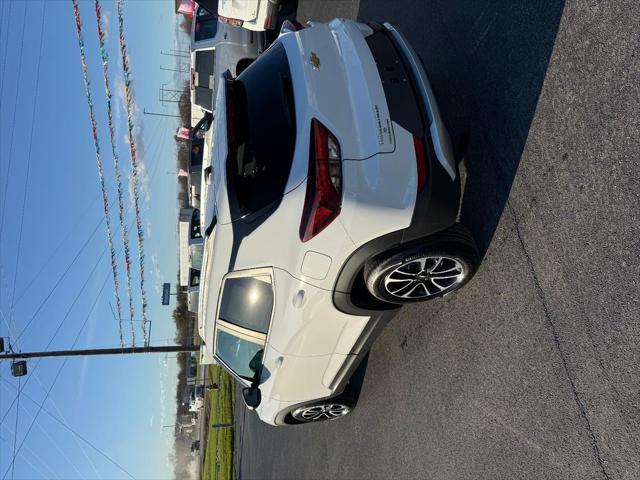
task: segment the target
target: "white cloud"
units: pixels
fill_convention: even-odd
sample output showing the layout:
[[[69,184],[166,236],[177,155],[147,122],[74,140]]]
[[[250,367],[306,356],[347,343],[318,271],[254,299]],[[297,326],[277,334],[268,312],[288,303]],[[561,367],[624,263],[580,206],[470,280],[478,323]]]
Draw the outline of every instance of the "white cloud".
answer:
[[[162,295],[162,277],[159,265],[159,257],[157,251],[154,251],[151,256],[151,260],[153,269],[154,279],[154,287],[155,291],[158,295]]]
[[[111,11],[107,9],[102,9],[103,30],[104,30],[105,37],[105,41],[109,39],[110,36],[109,31],[111,15]]]

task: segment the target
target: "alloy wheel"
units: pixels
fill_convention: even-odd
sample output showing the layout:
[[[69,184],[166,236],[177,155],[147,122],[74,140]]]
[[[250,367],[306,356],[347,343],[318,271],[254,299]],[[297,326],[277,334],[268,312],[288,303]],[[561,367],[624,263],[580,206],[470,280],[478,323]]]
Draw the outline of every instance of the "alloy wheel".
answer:
[[[292,416],[297,420],[307,422],[312,422],[326,420],[330,420],[344,416],[350,413],[351,409],[348,405],[337,403],[326,403],[328,404],[315,405],[307,407],[301,407],[292,412]]]
[[[441,256],[426,256],[410,260],[396,267],[388,273],[384,279],[384,288],[392,296],[403,299],[420,299],[445,294],[453,290],[464,281],[466,274],[464,266],[457,258]]]

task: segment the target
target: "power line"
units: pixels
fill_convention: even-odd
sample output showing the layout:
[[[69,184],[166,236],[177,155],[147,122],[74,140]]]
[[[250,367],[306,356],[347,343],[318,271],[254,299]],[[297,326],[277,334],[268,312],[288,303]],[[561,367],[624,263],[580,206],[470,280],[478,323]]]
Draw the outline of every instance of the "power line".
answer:
[[[44,412],[51,418],[61,425],[70,432],[85,443],[124,473],[130,477],[134,478],[128,471],[94,444],[74,429],[65,423],[50,411],[43,407],[42,410]],[[36,405],[39,405],[39,402],[35,400],[25,392],[23,392],[24,397]],[[16,387],[11,384],[8,380],[1,378],[1,380],[15,389]]]
[[[45,261],[41,262],[41,266],[37,273],[30,280],[19,295],[15,301],[17,305],[20,301],[29,290],[30,288],[40,275],[55,257],[63,245],[66,245],[67,241],[80,224],[80,218],[83,218],[91,209],[98,199],[100,195],[98,194],[89,206],[80,216],[78,220],[65,236],[58,244],[50,254],[48,254]],[[102,216],[94,229],[90,234],[88,240],[83,245],[78,253],[78,256],[89,243],[90,240],[97,231],[104,220]]]
[[[58,478],[50,467],[31,449],[27,447],[28,452],[52,474],[52,477],[47,476],[37,465],[24,455],[23,451],[19,456],[23,458],[31,468],[44,478],[46,479],[51,478]],[[10,428],[5,425],[1,425],[11,434],[13,434],[13,432]],[[0,440],[9,443],[8,439],[7,441],[0,433]]]
[[[16,456],[24,444],[28,436],[32,429],[34,424],[43,408],[44,404],[48,398],[59,377],[67,363],[68,359],[66,357],[57,372],[52,383],[49,388],[33,419],[16,452],[12,458],[10,467],[13,468]],[[99,260],[75,298],[70,307],[51,338],[46,348],[48,349],[61,327],[64,323],[84,289],[88,283],[99,263]],[[95,308],[106,283],[105,281],[96,296],[92,306],[74,340],[71,348],[74,348],[92,313]],[[4,480],[9,470],[8,467],[2,478]],[[99,259],[100,261],[106,251],[106,247]],[[18,391],[18,399],[19,401],[20,389]],[[32,377],[30,375],[27,380]]]
[[[79,478],[83,478],[83,475],[74,463],[62,449],[56,441],[52,438],[47,429],[42,426],[40,422],[36,422],[35,424],[46,438],[53,446],[59,453],[62,457],[75,471]],[[28,409],[26,409],[21,403],[20,407],[21,411],[29,415],[31,414]],[[6,387],[3,385],[4,388],[8,388]],[[24,395],[24,392],[21,393]],[[44,390],[46,391],[46,387]]]
[[[75,434],[73,437],[76,444],[94,472],[97,478],[102,478],[96,467],[94,463],[88,455],[85,449],[78,439]],[[66,424],[69,424],[62,412],[53,398],[50,398],[49,400],[62,421]],[[34,374],[34,377],[42,389],[46,392],[46,388],[39,378],[39,376]],[[74,466],[75,471],[79,470]],[[72,465],[73,467],[73,462],[70,462]]]
[[[20,81],[22,69],[22,56],[24,45],[24,40],[25,26],[28,8],[28,5],[25,4],[20,45],[20,51],[18,56],[19,62],[17,76],[16,92],[11,124],[9,159],[6,178],[4,184],[4,192],[2,206],[2,211],[0,215],[0,239],[2,238],[2,234],[4,222],[4,218],[6,210],[6,202],[8,185],[8,181],[11,171],[11,167],[13,152],[16,113],[19,97],[20,85]],[[2,98],[2,91],[0,91],[0,103]],[[2,86],[4,87],[4,81]]]
[[[13,6],[13,0],[10,0],[7,20],[7,27],[5,33],[3,45],[5,46],[4,51],[4,56],[1,75],[0,80],[0,105],[1,105],[3,89],[4,87],[4,80],[6,69],[6,63],[9,52],[8,43],[9,30],[10,30],[11,11]],[[5,2],[3,2],[3,8]]]
[[[14,431],[13,446],[13,456],[15,459],[16,453],[17,438],[18,428],[19,412],[21,392],[21,378],[19,378],[18,386],[17,399],[16,411]],[[12,462],[11,467],[11,476],[12,480],[13,480],[14,476],[14,469],[16,463]]]
[[[36,317],[44,305],[52,295],[65,277],[69,272],[84,250],[91,240],[93,236],[102,223],[101,220],[96,226],[74,258],[50,290],[46,296],[41,302],[38,306],[35,312],[27,323],[22,329],[14,341],[16,342],[19,340]]]
[[[106,247],[102,252],[90,274],[85,281],[82,288],[79,290],[70,307],[56,329],[56,330],[44,350],[48,349],[51,344],[54,340],[62,326],[68,317],[69,313],[76,303],[92,276],[103,257],[107,249]],[[90,312],[92,312],[95,305],[106,284],[106,280],[100,289]],[[1,424],[16,400],[14,400],[11,405],[0,421]],[[40,363],[39,360],[34,367],[32,373],[36,370]],[[25,386],[31,378],[30,374],[25,381]]]
[[[40,70],[42,55],[42,51],[44,32],[44,24],[46,9],[46,2],[43,2],[42,17],[40,34],[39,51],[36,74],[35,94],[31,118],[31,128],[25,180],[24,184],[22,206],[20,220],[20,225],[18,241],[18,248],[14,273],[11,302],[10,319],[10,323],[13,316],[13,312],[15,296],[15,291],[18,273],[18,268],[22,247],[22,238],[24,223],[24,217],[29,180],[34,128],[35,124],[35,116],[37,108],[40,77]]]

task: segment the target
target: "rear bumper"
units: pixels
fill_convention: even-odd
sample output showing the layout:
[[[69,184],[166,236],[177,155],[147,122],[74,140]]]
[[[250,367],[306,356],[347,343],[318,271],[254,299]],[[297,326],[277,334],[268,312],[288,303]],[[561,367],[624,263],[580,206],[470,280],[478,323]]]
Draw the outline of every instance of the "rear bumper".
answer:
[[[344,263],[334,286],[334,304],[338,310],[353,315],[363,315],[372,307],[370,299],[360,305],[357,300],[359,291],[367,290],[363,281],[362,270],[367,260],[384,252],[397,248],[448,228],[456,222],[459,208],[461,190],[455,157],[449,136],[444,126],[435,98],[420,60],[401,34],[391,25],[370,24],[375,33],[366,38],[376,63],[384,89],[391,119],[411,134],[425,138],[427,163],[427,184],[418,194],[409,226],[376,238],[359,247]],[[380,302],[375,309],[397,308]]]

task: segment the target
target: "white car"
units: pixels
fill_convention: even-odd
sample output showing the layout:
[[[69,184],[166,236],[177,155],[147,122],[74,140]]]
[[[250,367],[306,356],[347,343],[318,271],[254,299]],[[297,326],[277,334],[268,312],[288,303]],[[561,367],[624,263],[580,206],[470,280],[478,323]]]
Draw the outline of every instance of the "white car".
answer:
[[[421,63],[401,33],[391,25],[365,24],[338,19],[326,24],[310,24],[307,28],[287,22],[275,43],[235,80],[227,73],[220,81],[214,130],[212,179],[206,207],[202,294],[199,307],[200,332],[209,351],[243,386],[244,402],[269,424],[285,425],[339,418],[352,411],[356,400],[344,391],[349,379],[391,313],[401,305],[447,295],[464,285],[474,274],[480,258],[469,230],[456,223],[460,198],[460,184],[452,146]]]
[[[283,0],[218,0],[218,18],[222,22],[254,31],[259,31],[270,30],[276,28],[278,13]]]

